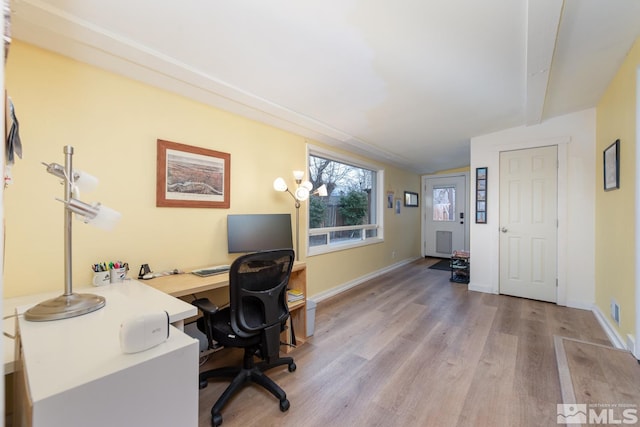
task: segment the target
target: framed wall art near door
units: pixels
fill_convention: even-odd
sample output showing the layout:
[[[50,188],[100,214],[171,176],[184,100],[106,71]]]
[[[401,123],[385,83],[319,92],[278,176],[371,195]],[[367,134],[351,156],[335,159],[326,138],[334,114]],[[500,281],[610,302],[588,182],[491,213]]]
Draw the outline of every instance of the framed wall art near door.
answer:
[[[419,206],[418,201],[418,193],[414,192],[405,191],[404,194],[404,206],[409,207],[417,207]]]
[[[158,139],[157,144],[157,164],[156,207],[192,207],[215,208],[230,208],[230,154],[216,151]]]
[[[604,173],[604,190],[607,191],[618,189],[620,188],[619,176],[620,148],[620,141],[618,138],[615,142],[605,149],[603,153]]]
[[[487,188],[487,183],[488,167],[483,167],[481,168],[476,168],[476,215],[475,222],[479,224],[486,224],[487,222],[486,206]]]

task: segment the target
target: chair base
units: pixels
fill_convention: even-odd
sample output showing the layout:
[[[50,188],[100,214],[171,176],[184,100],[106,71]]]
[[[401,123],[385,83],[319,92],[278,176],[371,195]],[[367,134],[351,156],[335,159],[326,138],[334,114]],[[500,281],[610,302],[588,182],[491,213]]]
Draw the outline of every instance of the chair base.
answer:
[[[280,405],[280,409],[283,413],[289,409],[290,404],[286,397],[286,393],[272,380],[264,374],[264,372],[277,366],[288,365],[289,372],[293,372],[297,369],[292,357],[285,357],[279,358],[270,363],[263,362],[256,364],[254,361],[254,350],[246,348],[244,354],[244,358],[243,367],[225,367],[214,369],[199,374],[199,388],[202,389],[206,387],[209,379],[218,378],[232,378],[231,382],[220,396],[211,409],[212,425],[216,427],[222,424],[222,418],[221,411],[231,397],[243,387],[249,383],[254,383],[261,386],[270,392],[279,400]]]

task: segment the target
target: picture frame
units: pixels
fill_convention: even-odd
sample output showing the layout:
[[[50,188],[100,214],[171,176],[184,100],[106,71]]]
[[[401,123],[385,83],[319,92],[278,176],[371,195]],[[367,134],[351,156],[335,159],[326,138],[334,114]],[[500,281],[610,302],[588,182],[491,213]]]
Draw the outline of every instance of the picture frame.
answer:
[[[482,167],[480,168],[476,168],[476,215],[475,222],[478,224],[486,224],[487,222],[486,202],[487,198],[487,189],[488,167]]]
[[[395,194],[394,191],[387,191],[387,208],[391,208],[391,210],[394,206],[394,198]]]
[[[401,207],[402,203],[401,199],[397,198],[396,200],[395,198],[395,212],[396,214],[400,214],[401,212]]]
[[[230,208],[230,154],[204,148],[158,139],[157,148],[156,207],[165,207]]]
[[[404,206],[407,207],[417,207],[419,206],[418,199],[419,201],[419,196],[417,192],[404,191]]]
[[[620,140],[618,139],[606,148],[603,153],[603,167],[604,191],[608,191],[615,190],[620,188],[620,173],[619,169],[620,157]]]

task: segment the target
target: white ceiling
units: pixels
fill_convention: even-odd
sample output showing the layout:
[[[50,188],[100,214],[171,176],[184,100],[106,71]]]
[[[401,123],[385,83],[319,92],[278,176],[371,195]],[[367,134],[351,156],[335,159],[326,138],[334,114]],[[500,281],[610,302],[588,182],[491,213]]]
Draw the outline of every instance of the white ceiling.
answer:
[[[73,58],[302,135],[420,173],[469,165],[469,141],[471,137],[512,127],[535,124],[555,116],[594,107],[640,32],[640,0],[350,0],[12,0],[12,36]]]

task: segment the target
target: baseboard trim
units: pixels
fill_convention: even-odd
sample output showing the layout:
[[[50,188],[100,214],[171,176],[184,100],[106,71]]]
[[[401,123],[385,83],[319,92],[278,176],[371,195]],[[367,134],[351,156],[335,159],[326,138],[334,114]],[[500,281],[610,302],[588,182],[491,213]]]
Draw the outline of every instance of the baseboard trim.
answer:
[[[351,289],[363,283],[376,277],[401,267],[418,259],[418,257],[415,258],[407,259],[396,263],[365,275],[333,288],[329,290],[316,294],[307,298],[308,299],[318,303]]]
[[[581,301],[566,301],[565,307],[580,309],[592,311],[594,304],[592,303]]]
[[[614,347],[621,349],[628,350],[622,338],[617,331],[602,312],[598,306],[594,304],[591,309],[604,331]]]
[[[499,293],[494,291],[492,286],[488,285],[484,286],[482,285],[478,285],[472,282],[468,285],[468,289],[471,291],[481,292],[484,293],[496,294]]]

